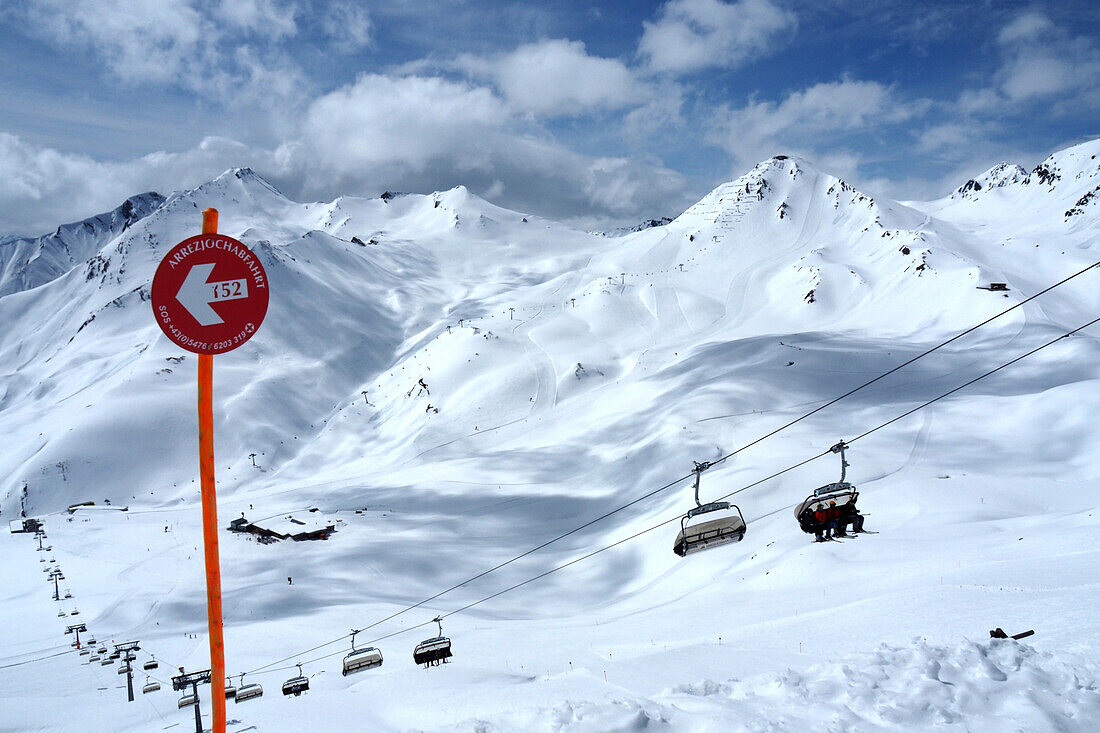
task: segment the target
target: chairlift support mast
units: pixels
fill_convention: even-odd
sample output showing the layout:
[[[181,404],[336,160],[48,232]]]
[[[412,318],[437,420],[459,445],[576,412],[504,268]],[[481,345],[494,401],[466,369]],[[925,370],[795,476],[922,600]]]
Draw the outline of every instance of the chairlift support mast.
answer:
[[[137,641],[132,641],[115,645],[115,652],[121,654],[125,664],[125,671],[127,679],[128,702],[134,702],[132,661],[136,658],[133,653],[141,649]]]
[[[79,633],[88,631],[84,623],[68,626],[65,634],[75,633],[75,642],[74,646],[78,649],[81,649]]]
[[[211,669],[190,673],[185,673],[182,667],[180,669],[181,674],[172,678],[173,691],[185,691],[190,685],[195,701],[194,707],[195,715],[196,733],[203,733],[198,694],[198,684],[209,684],[211,681]]]

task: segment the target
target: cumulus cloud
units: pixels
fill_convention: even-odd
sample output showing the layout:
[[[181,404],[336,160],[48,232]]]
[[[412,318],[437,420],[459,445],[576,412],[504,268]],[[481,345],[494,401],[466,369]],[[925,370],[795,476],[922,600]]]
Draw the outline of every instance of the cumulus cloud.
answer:
[[[151,189],[163,193],[200,184],[233,166],[251,166],[293,198],[304,200],[329,199],[341,194],[376,195],[385,189],[427,192],[463,184],[505,206],[574,222],[629,223],[686,206],[687,178],[654,160],[611,156],[592,157],[572,151],[514,112],[508,102],[486,87],[435,77],[391,77],[371,73],[310,103],[298,127],[273,150],[210,137],[195,148],[177,153],[156,153],[127,161],[107,162],[31,144],[13,135],[0,134],[0,179],[9,183],[0,189],[0,233],[33,233],[113,208],[128,196]]]
[[[576,153],[512,114],[512,106],[489,88],[435,77],[413,76],[398,78],[372,74],[362,76],[356,83],[318,98],[310,107],[300,138],[281,147],[278,155],[288,168],[309,171],[306,188],[331,195],[344,190],[426,190],[464,184],[474,190],[500,193],[502,204],[553,216],[629,217],[668,207],[668,200],[680,202],[687,179],[655,162],[618,158],[594,158]]]
[[[737,67],[755,55],[764,54],[786,43],[784,37],[798,24],[795,15],[769,0],[741,0],[731,3],[714,0],[671,0],[663,8],[657,22],[645,22],[643,35],[638,46],[638,54],[645,58],[650,69],[655,72],[688,73],[714,67]]]
[[[166,194],[174,190],[195,186],[244,161],[276,170],[274,155],[250,149],[240,143],[222,138],[209,137],[190,150],[180,153],[158,152],[127,161],[115,162],[98,161],[86,155],[63,153],[52,148],[31,144],[11,134],[0,132],[0,178],[6,185],[0,187],[0,233],[40,234],[62,224],[116,208],[129,196],[151,190]]]
[[[337,50],[343,53],[353,52],[371,44],[373,25],[369,14],[366,9],[352,2],[330,2],[323,5],[315,11],[319,15],[322,30],[333,42]]]
[[[23,30],[59,48],[91,53],[106,70],[128,83],[150,82],[181,87],[207,97],[223,99],[246,97],[261,100],[286,89],[300,90],[305,76],[289,58],[279,51],[277,41],[297,35],[297,5],[277,0],[222,0],[213,3],[200,0],[15,0],[5,10],[10,18],[21,23]]]
[[[822,83],[790,94],[781,101],[752,101],[742,108],[723,108],[717,118],[709,140],[724,148],[739,166],[746,166],[777,153],[794,152],[822,161],[831,158],[847,169],[854,165],[849,157],[840,155],[841,145],[872,128],[879,128],[908,120],[926,109],[926,103],[901,100],[890,88],[876,82],[843,79],[836,82]]]
[[[547,117],[580,114],[592,111],[614,110],[643,101],[647,93],[646,86],[636,78],[634,72],[619,60],[588,55],[584,42],[549,39],[521,46],[512,52],[490,56],[462,55],[455,61],[454,66],[475,78],[491,81],[512,106],[519,111]]]
[[[959,95],[960,110],[969,113],[1005,112],[1032,104],[1044,104],[1054,101],[1064,110],[1100,107],[1100,50],[1095,41],[1086,36],[1076,36],[1055,24],[1041,12],[1027,11],[1014,18],[996,35],[995,48],[999,61],[987,87],[965,90]]]

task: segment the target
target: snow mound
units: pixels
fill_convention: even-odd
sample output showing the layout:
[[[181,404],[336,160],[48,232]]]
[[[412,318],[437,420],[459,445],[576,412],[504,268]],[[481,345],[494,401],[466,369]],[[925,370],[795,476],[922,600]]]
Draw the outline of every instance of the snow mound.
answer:
[[[549,709],[514,713],[497,720],[467,721],[447,730],[468,731],[545,731],[577,733],[646,730],[667,731],[923,731],[935,728],[989,732],[1011,729],[1077,731],[1093,730],[1100,715],[1100,692],[1095,664],[1070,665],[1029,646],[1009,640],[965,641],[955,646],[934,645],[917,639],[907,645],[886,645],[844,661],[721,683],[709,681],[677,686],[650,698],[611,699],[600,702],[567,702]]]

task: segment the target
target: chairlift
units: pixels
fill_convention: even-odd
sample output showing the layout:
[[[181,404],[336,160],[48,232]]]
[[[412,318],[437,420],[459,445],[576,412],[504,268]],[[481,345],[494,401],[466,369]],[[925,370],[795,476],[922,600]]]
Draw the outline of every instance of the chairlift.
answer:
[[[71,599],[72,597],[71,591],[67,590],[66,590],[63,596],[64,599]]]
[[[702,472],[713,465],[708,462],[695,462],[695,478],[694,485],[696,506],[688,511],[681,520],[681,530],[676,539],[673,550],[678,556],[683,557],[696,552],[743,540],[746,530],[746,523],[739,507],[723,500],[701,505],[699,498],[700,477]],[[736,510],[736,515],[731,513],[718,519],[713,519],[688,527],[687,522],[695,516],[721,511],[728,511],[731,509]]]
[[[347,676],[353,673],[381,666],[384,661],[380,650],[375,647],[367,647],[359,650],[355,650],[355,637],[359,630],[352,629],[351,633],[352,637],[352,650],[343,660],[342,675]]]
[[[142,693],[147,694],[158,691],[161,689],[159,682],[153,681],[147,675],[147,680],[145,684],[142,689]]]
[[[264,693],[261,685],[256,683],[244,684],[243,680],[245,675],[242,672],[239,686],[236,695],[234,699],[235,703],[240,703],[255,698],[261,697]]]
[[[80,656],[87,656],[91,653],[89,649],[85,648],[80,650],[79,653]]]
[[[153,658],[152,660],[148,661],[143,664],[143,670],[148,671],[157,669],[159,666],[158,662]]]
[[[107,651],[106,647],[100,647],[97,651],[97,653],[103,655],[107,653]]]
[[[414,663],[419,664],[425,664],[425,667],[445,663],[447,659],[453,656],[450,639],[443,636],[441,621],[441,617],[437,616],[432,620],[439,625],[439,632],[438,636],[420,642],[413,651]]]
[[[828,527],[828,522],[822,522],[815,517],[815,511],[819,509],[839,509],[837,524],[843,534],[844,525],[852,523],[857,532],[862,526],[862,518],[855,506],[859,493],[853,485],[845,481],[846,469],[849,465],[845,457],[846,443],[841,441],[830,449],[834,453],[839,454],[841,459],[841,473],[840,480],[818,488],[795,508],[794,515],[801,529],[808,534],[815,534],[820,540]]]
[[[90,638],[85,642],[89,645],[93,645],[97,643],[97,640],[94,638]]]
[[[92,662],[96,662],[100,661],[100,657],[98,654],[94,654],[89,657],[88,662],[90,665]]]
[[[302,673],[302,664],[297,664],[299,674],[283,683],[282,687],[282,691],[285,696],[293,695],[298,696],[304,692],[309,690],[309,680]]]
[[[130,670],[131,669],[127,666],[123,666],[118,669],[117,674],[120,675],[127,674]]]
[[[197,702],[197,695],[192,693],[185,695],[178,700],[178,708],[181,709],[191,706],[195,705]]]
[[[106,666],[111,665],[114,661],[111,657],[106,657],[101,660],[101,666]]]
[[[70,615],[75,616],[80,614],[79,610],[74,608],[71,612]]]
[[[235,698],[238,691],[237,687],[232,684],[231,677],[226,678],[225,694],[225,698],[228,699]]]
[[[64,610],[59,610],[57,615],[59,616],[57,617],[66,617],[68,614],[65,613]]]

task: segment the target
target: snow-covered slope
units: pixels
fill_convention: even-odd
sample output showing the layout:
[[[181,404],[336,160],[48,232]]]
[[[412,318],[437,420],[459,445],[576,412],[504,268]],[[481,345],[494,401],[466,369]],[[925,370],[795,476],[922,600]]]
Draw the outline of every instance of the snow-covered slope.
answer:
[[[135,638],[170,666],[206,666],[195,452],[194,358],[164,340],[150,314],[148,287],[157,262],[175,243],[198,230],[202,208],[219,208],[221,229],[256,250],[272,283],[267,322],[247,346],[215,360],[216,453],[222,518],[280,516],[312,506],[339,521],[328,542],[260,544],[222,532],[228,667],[256,671],[266,697],[232,709],[238,730],[306,730],[318,718],[372,728],[547,729],[923,729],[936,723],[996,731],[1000,716],[1067,729],[1100,721],[1095,665],[1094,564],[1099,559],[1094,460],[1100,449],[1094,416],[1100,341],[1084,332],[852,444],[850,472],[875,535],[823,546],[808,543],[790,513],[812,488],[836,479],[836,462],[809,462],[736,495],[750,529],[743,543],[680,560],[671,551],[677,517],[693,503],[683,481],[364,634],[373,638],[404,631],[664,522],[671,523],[445,620],[457,650],[454,664],[427,673],[412,666],[410,650],[434,625],[382,642],[387,664],[369,675],[337,676],[344,642],[298,658],[294,654],[386,617],[688,474],[693,460],[715,460],[1098,260],[1099,140],[1055,154],[1030,174],[1000,165],[942,201],[900,203],[871,196],[797,158],[775,157],[716,189],[669,223],[614,237],[589,234],[486,202],[464,190],[304,204],[291,202],[249,169],[232,170],[196,189],[150,199],[81,239],[80,260],[71,234],[33,241],[50,268],[15,271],[29,252],[3,260],[9,291],[0,291],[0,501],[5,519],[26,511],[45,517],[56,556],[84,620],[100,637]],[[705,473],[704,500],[756,482],[869,430],[1096,316],[1100,299],[1094,270]],[[126,707],[101,670],[69,654],[0,671],[49,711],[50,729],[84,730],[97,714],[121,731],[190,720],[167,694]],[[35,577],[39,557],[27,536],[3,536],[8,557],[0,617],[34,619],[0,630],[0,665],[36,659],[61,641],[65,623]],[[287,662],[305,661],[315,689],[300,699],[275,699]],[[980,640],[997,625],[1039,627],[1034,647]],[[13,698],[0,697],[0,716],[22,731],[41,724]],[[107,499],[130,512],[54,514],[74,502]],[[52,701],[72,698],[93,717],[69,721]]]

